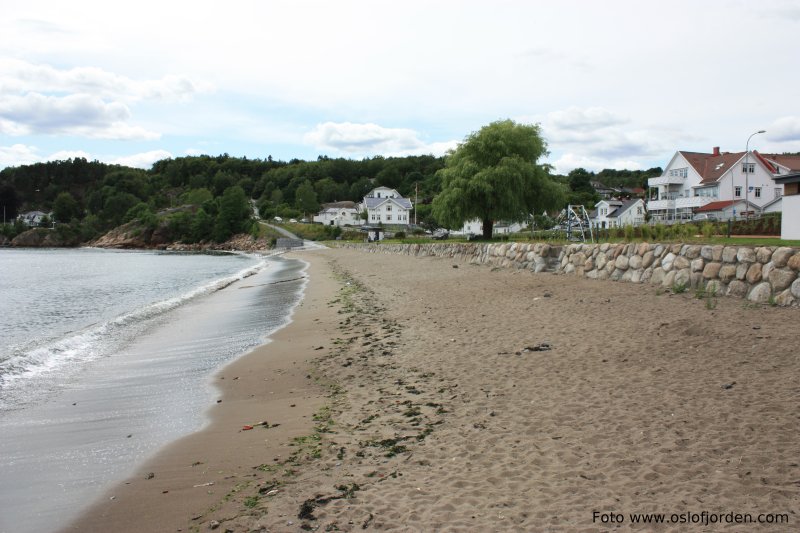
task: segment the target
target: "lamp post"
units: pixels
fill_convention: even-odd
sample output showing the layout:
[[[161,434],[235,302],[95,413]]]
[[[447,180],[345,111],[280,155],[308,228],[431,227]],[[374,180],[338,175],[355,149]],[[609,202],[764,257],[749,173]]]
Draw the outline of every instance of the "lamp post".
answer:
[[[749,143],[752,137],[756,135],[765,133],[765,130],[759,130],[749,136],[746,144],[745,161],[744,169],[745,173],[745,210],[749,215],[749,163]]]

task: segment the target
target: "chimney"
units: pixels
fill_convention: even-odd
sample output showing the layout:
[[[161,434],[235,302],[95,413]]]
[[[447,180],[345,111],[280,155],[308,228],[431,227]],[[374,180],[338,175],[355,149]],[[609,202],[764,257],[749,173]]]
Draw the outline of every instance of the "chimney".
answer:
[[[718,157],[716,156],[720,156],[720,147],[714,147],[713,150],[713,156]]]

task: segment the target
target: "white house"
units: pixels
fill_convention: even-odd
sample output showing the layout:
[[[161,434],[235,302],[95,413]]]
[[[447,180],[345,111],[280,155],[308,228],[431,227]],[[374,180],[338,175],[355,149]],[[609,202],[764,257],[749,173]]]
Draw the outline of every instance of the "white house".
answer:
[[[529,227],[528,223],[524,222],[515,222],[497,221],[493,226],[493,235],[500,235],[517,233]],[[470,234],[479,236],[483,234],[483,223],[481,219],[475,219],[465,222],[464,225],[458,230],[454,230],[451,234],[458,235],[468,235]]]
[[[776,182],[784,186],[781,239],[785,239],[800,240],[800,172],[794,172],[787,175],[776,178]]]
[[[775,181],[778,177],[800,170],[800,156],[773,154],[762,154],[756,151],[731,153],[721,151],[716,146],[711,153],[679,151],[673,156],[662,175],[648,180],[650,190],[647,208],[652,220],[659,221],[690,220],[698,209],[712,202],[744,200],[758,211],[783,194],[783,185]],[[731,210],[730,216],[736,217],[744,214]]]
[[[396,190],[386,187],[377,187],[371,191],[364,197],[362,206],[367,212],[367,222],[372,225],[380,223],[392,225],[409,225],[411,221],[412,204],[410,200],[401,196]]]
[[[41,211],[35,210],[37,211],[31,211],[19,214],[17,219],[21,221],[28,226],[31,227],[39,226],[42,220],[46,217],[51,217],[51,215],[47,213]]]
[[[474,219],[466,222],[464,224],[460,230],[453,231],[452,233],[457,235],[460,234],[466,235],[470,234],[477,235],[483,235],[483,224],[481,219]]]
[[[610,199],[618,195],[621,191],[615,188],[606,186],[602,183],[597,181],[591,181],[590,184],[600,196],[604,199]]]
[[[628,225],[639,226],[645,223],[645,204],[643,200],[639,198],[633,199],[625,200],[605,199],[595,204],[595,209],[591,218],[592,225],[596,228],[603,228],[622,227]]]
[[[323,204],[321,212],[313,217],[313,221],[326,225],[335,226],[358,226],[363,224],[363,220],[360,215],[361,211],[360,206],[354,202],[350,201],[339,202]]]

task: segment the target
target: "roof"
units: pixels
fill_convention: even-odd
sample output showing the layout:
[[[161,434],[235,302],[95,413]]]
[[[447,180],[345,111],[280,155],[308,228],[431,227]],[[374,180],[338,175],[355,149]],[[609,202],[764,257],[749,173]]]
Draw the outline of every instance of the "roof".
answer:
[[[800,155],[791,155],[765,154],[761,154],[766,158],[772,161],[793,171],[800,171]]]
[[[783,196],[779,196],[770,201],[765,204],[764,203],[761,207],[762,212],[768,207],[778,203],[782,203]]]
[[[409,199],[404,198],[400,197],[390,198],[381,197],[383,198],[365,197],[364,199],[366,207],[370,209],[377,207],[387,201],[390,201],[406,209],[411,209],[412,205]]]
[[[728,200],[725,201],[720,201],[712,202],[701,207],[696,210],[698,212],[719,211],[731,206],[738,201]]]
[[[735,204],[745,203],[751,208],[758,209],[762,209],[750,202],[746,202],[743,198],[738,200],[731,200],[711,202],[702,207],[698,208],[696,212],[705,212],[720,211],[729,207]]]
[[[745,152],[723,152],[719,154],[679,151],[679,152],[701,177],[701,185],[715,183],[732,167],[745,157]],[[774,174],[778,171],[772,162],[776,163],[792,170],[800,170],[800,156],[794,155],[763,154],[753,150],[750,159],[754,162],[758,161],[770,172]]]
[[[333,208],[331,209],[352,208],[356,208],[357,206],[356,202],[350,201],[342,201],[338,202],[326,203],[322,204],[322,208],[324,209]]]
[[[636,198],[637,199],[632,199],[621,203],[621,206],[608,215],[608,218],[615,218],[620,216],[624,213],[630,209],[635,205],[639,203],[643,203],[642,199]]]
[[[679,151],[679,152],[701,177],[701,184],[717,182],[721,176],[737,163],[744,156],[744,152],[730,153],[724,152],[717,155],[705,153]]]
[[[800,182],[800,172],[795,172],[790,174],[779,176],[774,178],[774,181],[779,184],[796,183]]]
[[[600,204],[602,203],[606,203],[610,206],[614,206],[618,207],[623,205],[623,201],[614,199],[602,199],[596,203],[595,207]]]

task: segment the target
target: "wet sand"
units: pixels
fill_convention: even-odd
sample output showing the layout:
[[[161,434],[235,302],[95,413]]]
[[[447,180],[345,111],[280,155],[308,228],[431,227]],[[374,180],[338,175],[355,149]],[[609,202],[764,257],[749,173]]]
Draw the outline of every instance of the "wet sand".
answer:
[[[277,382],[263,382],[277,371],[260,357],[246,356],[224,371],[223,400],[210,428],[165,450],[133,480],[115,490],[116,499],[99,504],[69,531],[303,531],[753,531],[791,531],[800,521],[800,418],[798,414],[800,363],[795,328],[797,309],[756,307],[736,299],[668,293],[651,286],[488,268],[443,259],[371,254],[350,250],[325,250],[311,253],[311,284],[293,322],[263,349],[286,371]],[[680,513],[781,513],[790,522],[779,525],[631,525],[630,512]],[[240,432],[241,425],[267,417],[282,426]],[[616,524],[600,522],[614,512]]]
[[[321,265],[314,261],[307,271],[309,279],[303,300],[296,307],[290,324],[272,335],[270,342],[228,365],[218,373],[215,382],[220,402],[210,406],[210,421],[206,428],[171,444],[140,468],[134,477],[113,488],[75,522],[65,527],[63,531],[102,531],[129,532],[188,531],[191,525],[205,519],[211,508],[218,508],[225,497],[254,484],[253,467],[287,454],[287,444],[292,438],[309,432],[313,424],[312,416],[325,400],[325,392],[308,373],[308,361],[324,353],[335,330],[337,314],[327,304],[334,298],[337,286]]]

